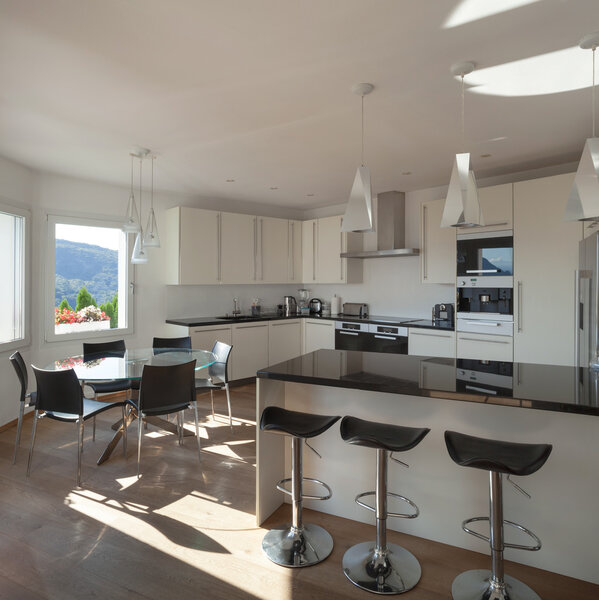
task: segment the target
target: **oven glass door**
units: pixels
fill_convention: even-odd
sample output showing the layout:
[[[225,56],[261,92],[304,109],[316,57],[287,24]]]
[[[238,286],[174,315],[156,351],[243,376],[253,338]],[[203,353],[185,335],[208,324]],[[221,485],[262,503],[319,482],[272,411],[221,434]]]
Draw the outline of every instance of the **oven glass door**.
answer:
[[[506,276],[513,276],[513,236],[503,236],[501,237],[481,237],[457,240],[457,275],[473,277]]]

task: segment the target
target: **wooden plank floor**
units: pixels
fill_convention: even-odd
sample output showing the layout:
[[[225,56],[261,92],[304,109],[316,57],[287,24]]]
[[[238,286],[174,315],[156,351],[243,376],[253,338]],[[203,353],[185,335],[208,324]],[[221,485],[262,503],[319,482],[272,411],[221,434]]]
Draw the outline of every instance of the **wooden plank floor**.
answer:
[[[131,429],[130,443],[126,460],[120,446],[110,460],[99,467],[94,463],[111,436],[110,423],[118,418],[118,410],[99,416],[95,443],[87,433],[85,442],[82,490],[75,487],[76,451],[76,426],[45,420],[39,424],[31,478],[24,477],[31,423],[27,420],[16,466],[11,465],[15,428],[0,432],[0,598],[10,600],[93,598],[104,599],[173,598],[300,600],[314,599],[369,598],[373,596],[350,585],[340,569],[343,554],[352,544],[374,538],[374,527],[307,510],[304,517],[329,529],[335,541],[334,553],[322,564],[303,569],[285,569],[272,564],[262,555],[261,544],[264,529],[256,527],[254,517],[255,487],[255,386],[249,385],[232,389],[232,406],[237,419],[232,433],[223,417],[212,421],[208,413],[209,396],[200,397],[203,451],[201,468],[198,463],[196,442],[190,436],[180,448],[173,435],[165,435],[151,426],[144,437],[142,453],[142,479],[136,480],[135,426]],[[389,540],[406,546],[419,558],[424,573],[418,586],[405,597],[414,600],[449,599],[451,582],[458,573],[469,568],[487,568],[489,557],[390,531]],[[508,564],[508,572],[530,584],[544,600],[597,600],[599,587],[525,566]],[[282,507],[265,526],[278,524],[288,518],[288,507]],[[224,397],[217,393],[217,408],[224,412]],[[193,422],[191,413],[186,420],[189,427]]]

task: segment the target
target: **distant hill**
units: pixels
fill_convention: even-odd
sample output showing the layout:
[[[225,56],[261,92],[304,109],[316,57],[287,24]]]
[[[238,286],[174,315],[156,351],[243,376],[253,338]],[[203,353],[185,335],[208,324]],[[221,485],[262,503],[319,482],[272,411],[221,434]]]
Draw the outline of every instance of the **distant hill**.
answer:
[[[118,289],[118,251],[94,245],[63,240],[56,240],[56,269],[55,292],[55,304],[57,308],[63,298],[67,299],[72,308],[75,309],[77,293],[83,285],[96,300],[98,305],[113,299]]]

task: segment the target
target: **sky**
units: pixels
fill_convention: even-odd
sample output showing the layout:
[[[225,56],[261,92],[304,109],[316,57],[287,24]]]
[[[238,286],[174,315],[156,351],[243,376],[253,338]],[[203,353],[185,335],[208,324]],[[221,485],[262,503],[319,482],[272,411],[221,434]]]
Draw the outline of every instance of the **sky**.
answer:
[[[118,250],[120,237],[123,233],[121,229],[117,228],[97,227],[93,227],[76,225],[56,224],[56,239],[86,243],[111,249]]]

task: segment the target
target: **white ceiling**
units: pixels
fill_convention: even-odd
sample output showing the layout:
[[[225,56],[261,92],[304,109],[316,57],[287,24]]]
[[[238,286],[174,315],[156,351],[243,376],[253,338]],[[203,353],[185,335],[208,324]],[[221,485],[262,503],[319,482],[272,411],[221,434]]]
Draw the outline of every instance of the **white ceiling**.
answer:
[[[360,158],[360,98],[351,93],[351,85],[363,81],[374,83],[375,91],[365,99],[366,129],[366,163],[371,169],[374,192],[417,189],[448,183],[454,154],[460,147],[460,83],[448,71],[455,61],[470,60],[477,64],[471,92],[466,93],[466,139],[478,178],[576,160],[591,132],[591,52],[575,49],[581,36],[599,29],[598,0],[241,0],[0,0],[0,155],[38,169],[114,183],[129,184],[129,151],[137,144],[157,151],[157,186],[161,189],[305,209],[346,201]],[[514,8],[480,17],[480,9],[493,9]],[[536,95],[530,78],[535,77],[542,95]],[[506,76],[511,88],[501,95]],[[486,87],[479,78],[491,78]]]

